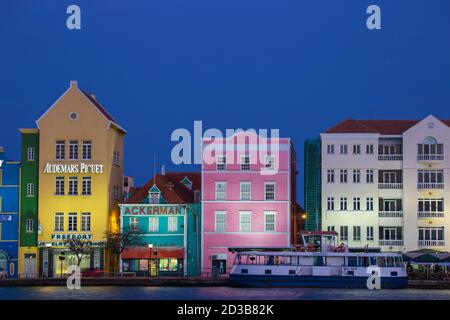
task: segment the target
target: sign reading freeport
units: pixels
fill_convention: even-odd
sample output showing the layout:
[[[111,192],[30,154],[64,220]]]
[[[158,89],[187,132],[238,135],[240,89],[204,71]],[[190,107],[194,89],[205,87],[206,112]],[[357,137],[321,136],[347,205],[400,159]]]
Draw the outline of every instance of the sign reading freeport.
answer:
[[[44,173],[59,173],[57,174],[66,173],[70,174],[75,173],[80,173],[85,174],[89,173],[96,174],[102,174],[104,165],[98,164],[88,164],[84,163],[76,164],[53,164],[47,163],[44,169]]]

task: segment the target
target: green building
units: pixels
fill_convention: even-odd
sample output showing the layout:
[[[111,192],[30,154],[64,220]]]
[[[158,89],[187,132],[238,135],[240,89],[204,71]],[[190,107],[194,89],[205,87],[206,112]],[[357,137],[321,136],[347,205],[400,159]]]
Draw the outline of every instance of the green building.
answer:
[[[304,146],[304,207],[306,215],[305,230],[309,231],[316,230],[321,230],[321,144],[320,139],[306,139]]]
[[[22,165],[20,179],[20,216],[19,239],[19,275],[26,277],[33,277],[38,275],[37,266],[38,268],[38,250],[37,246],[38,228],[38,189],[39,149],[39,134],[38,129],[20,129],[22,142],[21,149],[21,159]]]

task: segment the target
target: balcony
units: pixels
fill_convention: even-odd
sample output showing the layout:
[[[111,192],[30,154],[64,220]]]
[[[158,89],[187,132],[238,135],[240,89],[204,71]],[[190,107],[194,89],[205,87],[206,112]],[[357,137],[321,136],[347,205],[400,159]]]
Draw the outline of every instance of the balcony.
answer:
[[[431,189],[444,189],[444,183],[440,183],[436,182],[437,183],[418,183],[417,188],[418,190]]]
[[[418,246],[421,247],[441,247],[445,246],[445,241],[443,240],[419,240],[418,242]]]
[[[378,155],[378,160],[381,161],[399,161],[403,160],[403,155],[401,154],[391,154],[393,155],[387,154],[380,154],[382,155]]]
[[[444,160],[444,155],[442,154],[418,154],[417,156],[417,160],[420,161],[440,161]]]
[[[403,189],[403,183],[379,183],[378,186],[379,189]]]
[[[418,212],[417,215],[418,218],[443,218],[444,216],[444,212],[440,211],[430,211],[426,212]]]
[[[382,246],[403,246],[403,240],[384,240],[380,239],[379,241],[379,245]]]
[[[379,211],[379,217],[394,218],[403,217],[403,211],[399,210],[401,211]]]

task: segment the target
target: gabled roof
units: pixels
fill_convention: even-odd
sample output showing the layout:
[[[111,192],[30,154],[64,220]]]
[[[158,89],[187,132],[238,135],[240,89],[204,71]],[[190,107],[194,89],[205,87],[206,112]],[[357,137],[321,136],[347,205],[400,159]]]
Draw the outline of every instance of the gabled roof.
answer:
[[[422,120],[363,120],[347,119],[327,130],[325,133],[374,133],[384,135],[400,135],[416,124]],[[450,126],[450,120],[440,120],[448,126]]]
[[[176,204],[195,203],[195,197],[194,190],[200,189],[200,184],[201,178],[200,173],[189,172],[191,173],[167,173],[164,175],[158,174],[149,181],[141,188],[136,189],[136,192],[124,203],[129,204],[139,204],[147,198],[149,192],[155,185],[161,192],[161,197],[165,199],[168,204]],[[185,176],[188,176],[191,181],[198,180],[197,188],[190,189],[181,182]]]

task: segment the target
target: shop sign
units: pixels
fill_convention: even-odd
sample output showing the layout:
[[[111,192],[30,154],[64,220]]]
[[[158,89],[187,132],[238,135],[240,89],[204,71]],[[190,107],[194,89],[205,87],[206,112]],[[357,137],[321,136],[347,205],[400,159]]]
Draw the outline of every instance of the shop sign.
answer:
[[[104,165],[100,164],[89,164],[85,163],[75,164],[53,164],[47,163],[44,169],[44,173],[48,173],[50,174],[54,173],[59,174],[72,174],[76,173],[87,174],[102,174]]]
[[[124,209],[124,214],[127,215],[180,215],[182,207],[178,206],[126,206]]]
[[[40,241],[42,242],[38,242],[38,247],[65,247],[67,246],[65,242],[61,241]],[[98,242],[100,241],[95,242],[91,241],[87,241],[86,244],[87,247],[102,247],[104,244],[104,242]]]
[[[68,240],[72,239],[79,240],[92,240],[92,234],[52,234],[51,238],[53,239],[51,240]]]

